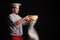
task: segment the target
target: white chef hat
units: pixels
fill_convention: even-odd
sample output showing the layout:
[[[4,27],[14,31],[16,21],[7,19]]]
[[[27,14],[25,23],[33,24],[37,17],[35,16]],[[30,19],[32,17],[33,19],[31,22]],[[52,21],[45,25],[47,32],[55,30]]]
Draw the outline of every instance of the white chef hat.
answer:
[[[17,7],[18,9],[20,5],[21,7],[21,4],[19,3],[12,3],[11,6],[13,7]]]

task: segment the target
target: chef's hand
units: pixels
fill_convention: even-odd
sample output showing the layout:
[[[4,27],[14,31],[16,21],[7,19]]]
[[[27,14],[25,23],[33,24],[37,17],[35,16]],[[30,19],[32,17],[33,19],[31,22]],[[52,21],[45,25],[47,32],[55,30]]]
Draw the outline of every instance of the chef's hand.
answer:
[[[27,21],[29,21],[30,20],[29,15],[27,15],[27,16],[23,18]]]

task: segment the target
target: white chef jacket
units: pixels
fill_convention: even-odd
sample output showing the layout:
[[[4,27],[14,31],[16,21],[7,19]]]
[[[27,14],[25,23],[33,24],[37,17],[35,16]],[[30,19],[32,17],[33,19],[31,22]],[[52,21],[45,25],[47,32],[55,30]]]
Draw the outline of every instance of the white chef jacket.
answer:
[[[26,21],[24,21],[18,25],[16,25],[16,21],[20,20],[22,18],[18,15],[14,13],[12,13],[9,15],[9,17],[12,22],[12,24],[10,23],[9,29],[10,28],[11,31],[10,34],[15,36],[20,36],[23,35],[23,29],[22,29],[22,25],[25,25],[26,24]],[[12,25],[13,24],[13,25]]]

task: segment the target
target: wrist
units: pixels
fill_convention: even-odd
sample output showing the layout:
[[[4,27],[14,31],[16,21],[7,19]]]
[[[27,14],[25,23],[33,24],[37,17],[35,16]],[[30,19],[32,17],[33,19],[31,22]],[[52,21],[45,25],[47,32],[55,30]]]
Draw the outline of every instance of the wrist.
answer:
[[[26,18],[23,18],[23,20],[26,20]]]

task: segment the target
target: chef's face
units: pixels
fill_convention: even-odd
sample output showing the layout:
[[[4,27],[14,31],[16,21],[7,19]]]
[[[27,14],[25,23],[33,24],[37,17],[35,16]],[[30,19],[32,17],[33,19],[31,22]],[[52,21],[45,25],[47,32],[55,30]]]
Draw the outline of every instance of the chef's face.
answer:
[[[20,10],[19,11],[19,6],[18,8],[16,7],[15,7],[12,9],[14,13],[18,14]]]

